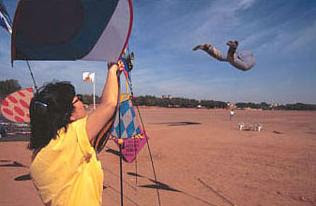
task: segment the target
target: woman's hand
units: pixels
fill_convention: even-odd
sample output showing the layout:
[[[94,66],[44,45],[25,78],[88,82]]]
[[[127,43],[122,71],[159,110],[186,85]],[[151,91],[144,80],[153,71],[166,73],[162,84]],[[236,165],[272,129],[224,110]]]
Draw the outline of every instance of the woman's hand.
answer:
[[[124,69],[120,67],[118,63],[109,63],[108,66],[108,71],[112,72],[116,72],[117,76],[121,75],[120,74],[123,70]]]
[[[114,70],[115,73],[118,69],[118,64],[116,63],[109,63],[108,66],[108,71],[110,71]]]

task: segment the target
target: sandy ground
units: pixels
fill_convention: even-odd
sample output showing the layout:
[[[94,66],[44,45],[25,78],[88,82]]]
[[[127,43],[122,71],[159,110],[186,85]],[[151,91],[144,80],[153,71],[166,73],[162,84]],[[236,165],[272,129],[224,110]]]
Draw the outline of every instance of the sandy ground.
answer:
[[[160,187],[159,194],[161,205],[166,206],[182,205],[241,206],[303,206],[316,205],[316,112],[278,111],[238,111],[230,122],[228,110],[184,109],[141,108],[142,115],[146,130],[150,137],[149,144],[153,159],[155,170],[159,183],[155,182],[150,157],[147,146],[140,152],[136,163],[123,163],[124,197],[124,205],[139,206],[159,205],[157,192],[156,188]],[[30,205],[35,206],[42,205],[29,177],[30,153],[26,148],[27,142],[0,142],[0,205],[21,206]],[[103,197],[103,205],[120,205],[119,159],[117,155],[117,147],[113,142],[109,142],[104,152],[100,153],[99,157],[102,162],[105,175]],[[263,124],[262,132],[248,131],[239,131],[238,125],[241,121],[250,124],[257,122]]]

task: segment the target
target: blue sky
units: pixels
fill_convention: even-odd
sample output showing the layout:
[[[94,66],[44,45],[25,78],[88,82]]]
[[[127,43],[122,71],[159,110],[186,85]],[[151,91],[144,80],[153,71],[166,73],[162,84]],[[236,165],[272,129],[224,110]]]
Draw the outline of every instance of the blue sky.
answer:
[[[295,103],[299,102],[316,104],[316,4],[315,0],[213,0],[134,0],[134,25],[129,45],[131,50],[135,52],[135,65],[132,74],[135,95],[170,95],[179,97],[237,102]],[[97,75],[97,93],[100,94],[107,70],[105,62],[89,62],[85,61],[67,62],[32,62],[31,64],[36,81],[39,85],[52,80],[69,80],[76,86],[78,93],[91,93],[92,85],[82,83],[82,71],[95,71]],[[211,43],[225,53],[227,50],[226,41],[236,38],[240,43],[239,50],[249,50],[253,52],[256,58],[256,66],[249,71],[243,72],[235,69],[229,64],[214,60],[201,51],[192,51],[193,46],[203,43]],[[24,61],[16,61],[12,69],[10,65],[10,36],[1,28],[0,33],[0,80],[11,79],[17,79],[23,87],[32,86],[32,81]],[[3,0],[12,18],[17,2],[13,0]]]

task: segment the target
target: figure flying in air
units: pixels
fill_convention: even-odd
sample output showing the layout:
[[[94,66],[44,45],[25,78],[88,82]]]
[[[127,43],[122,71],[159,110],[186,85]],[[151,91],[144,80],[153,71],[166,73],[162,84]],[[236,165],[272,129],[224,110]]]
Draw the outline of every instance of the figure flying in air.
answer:
[[[252,52],[247,51],[237,52],[236,51],[239,43],[235,40],[231,40],[226,43],[229,47],[228,51],[226,56],[218,49],[213,46],[214,45],[208,44],[199,45],[193,48],[194,51],[200,49],[204,51],[210,55],[211,56],[220,61],[224,61],[228,62],[239,70],[246,71],[252,68],[255,64],[255,59]]]

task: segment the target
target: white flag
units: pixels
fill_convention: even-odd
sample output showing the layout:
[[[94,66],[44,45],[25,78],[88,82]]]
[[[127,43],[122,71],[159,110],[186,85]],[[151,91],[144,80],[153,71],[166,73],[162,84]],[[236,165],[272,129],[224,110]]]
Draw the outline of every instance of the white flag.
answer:
[[[93,72],[83,72],[83,81],[90,83],[90,82],[93,83],[95,78],[95,73]]]

